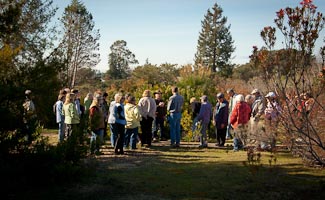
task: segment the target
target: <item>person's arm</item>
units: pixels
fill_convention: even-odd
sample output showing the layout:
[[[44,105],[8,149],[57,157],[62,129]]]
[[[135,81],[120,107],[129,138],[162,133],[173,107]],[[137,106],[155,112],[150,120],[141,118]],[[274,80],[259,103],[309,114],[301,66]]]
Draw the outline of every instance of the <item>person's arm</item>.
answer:
[[[232,125],[237,121],[238,115],[238,109],[234,108],[232,112],[231,111],[230,120],[230,124]]]

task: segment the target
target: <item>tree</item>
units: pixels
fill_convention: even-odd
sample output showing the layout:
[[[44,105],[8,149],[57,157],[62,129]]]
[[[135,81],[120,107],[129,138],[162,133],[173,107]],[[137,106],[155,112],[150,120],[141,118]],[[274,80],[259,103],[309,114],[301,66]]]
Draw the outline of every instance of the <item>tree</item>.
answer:
[[[55,40],[55,34],[54,27],[49,27],[49,22],[56,12],[56,8],[52,8],[52,0],[31,0],[29,1],[0,1],[1,10],[0,15],[0,91],[1,95],[0,100],[0,121],[2,121],[2,125],[0,129],[0,153],[8,153],[11,149],[19,150],[23,145],[22,139],[24,135],[22,119],[22,103],[24,100],[24,91],[29,88],[33,92],[37,115],[43,125],[50,121],[51,112],[49,108],[55,100],[60,83],[57,78],[57,74],[62,64],[61,60],[58,56],[53,44]]]
[[[223,11],[221,7],[220,8],[217,3],[213,6],[212,11],[208,10],[203,21],[201,22],[202,26],[202,29],[199,36],[197,47],[197,51],[195,55],[195,63],[196,67],[203,66],[210,68],[212,72],[219,72],[223,76],[227,77],[231,76],[234,65],[230,64],[231,56],[235,49],[233,45],[233,41],[230,32],[230,25],[226,26],[227,21],[226,17],[222,16]]]
[[[130,73],[130,64],[138,64],[138,60],[136,60],[135,56],[127,47],[127,42],[123,40],[117,40],[112,44],[110,48],[111,52],[108,56],[108,61],[109,69],[106,73],[113,79],[124,79],[128,77]]]
[[[275,91],[279,96],[280,102],[283,102],[283,110],[281,113],[281,119],[284,135],[292,152],[300,154],[305,159],[315,164],[325,165],[325,137],[324,126],[325,122],[324,118],[325,110],[324,106],[325,98],[324,94],[325,88],[324,69],[320,71],[320,68],[315,61],[315,57],[313,51],[315,47],[315,43],[319,36],[320,31],[324,28],[325,20],[322,13],[316,11],[317,7],[313,4],[311,0],[302,0],[301,7],[280,9],[275,20],[276,28],[268,26],[261,31],[261,36],[265,43],[265,46],[259,49],[254,47],[251,59],[262,72],[264,82],[270,91]],[[275,35],[278,28],[284,38],[285,49],[275,51],[274,47],[277,41]]]
[[[64,34],[61,46],[66,57],[67,66],[65,74],[70,87],[73,88],[76,83],[76,79],[78,72],[79,68],[90,68],[96,66],[99,62],[99,45],[98,41],[100,37],[99,30],[94,28],[95,24],[93,20],[92,14],[88,12],[84,4],[77,0],[72,0],[70,5],[65,8],[65,11],[61,21],[63,25]]]
[[[175,84],[176,81],[177,83],[178,70],[174,67],[177,65],[165,63],[159,66],[153,65],[148,62],[142,66],[138,66],[133,70],[131,74],[131,78],[137,80],[141,79],[148,83],[148,84],[155,85],[160,83],[167,84]]]

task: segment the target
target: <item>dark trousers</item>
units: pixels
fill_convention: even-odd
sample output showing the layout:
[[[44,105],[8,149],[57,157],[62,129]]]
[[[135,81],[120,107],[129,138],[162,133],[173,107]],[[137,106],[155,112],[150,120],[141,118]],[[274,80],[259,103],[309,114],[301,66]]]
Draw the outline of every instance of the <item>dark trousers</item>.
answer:
[[[141,136],[140,140],[141,138],[141,142],[142,146],[144,144],[148,144],[149,146],[151,145],[152,135],[152,125],[153,119],[152,117],[148,117],[146,118],[142,117],[142,121],[140,122],[141,126],[141,130],[142,132]]]
[[[125,125],[119,124],[120,123],[115,123],[115,127],[117,132],[117,139],[116,139],[114,147],[115,153],[119,153],[123,154],[124,139],[125,135],[124,137],[125,131]]]
[[[224,146],[226,140],[226,136],[227,128],[223,128],[225,129],[216,129],[216,134],[217,144],[221,146]]]
[[[164,129],[164,118],[156,118],[154,121],[155,125],[154,136],[156,138],[158,138],[158,133],[157,135],[159,128],[160,130],[160,138],[162,138],[166,139],[167,137],[165,136]]]
[[[66,124],[66,130],[65,128],[66,134],[66,135],[68,138],[72,136],[73,135],[75,135],[78,130],[79,126],[79,124]]]

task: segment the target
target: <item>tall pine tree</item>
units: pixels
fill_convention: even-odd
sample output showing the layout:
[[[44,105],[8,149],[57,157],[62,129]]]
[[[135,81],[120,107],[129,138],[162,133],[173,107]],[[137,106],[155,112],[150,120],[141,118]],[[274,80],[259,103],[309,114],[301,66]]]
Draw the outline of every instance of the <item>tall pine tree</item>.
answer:
[[[107,72],[110,78],[115,79],[123,79],[127,78],[130,74],[130,64],[138,64],[138,60],[136,60],[135,56],[127,47],[127,42],[123,40],[117,40],[112,44],[110,48],[111,52],[108,56],[108,61],[109,69]]]
[[[88,12],[84,4],[77,0],[72,0],[70,4],[65,9],[64,15],[61,20],[63,24],[64,33],[64,37],[61,45],[65,55],[66,55],[67,68],[65,74],[68,84],[72,89],[75,85],[77,73],[80,68],[88,68],[96,66],[99,62],[99,45],[98,41],[100,37],[99,30],[94,29],[95,24],[93,20],[92,14]]]
[[[233,41],[230,32],[230,25],[226,26],[227,21],[226,17],[222,16],[223,11],[221,7],[220,8],[217,3],[213,6],[212,11],[209,9],[206,14],[204,19],[201,23],[202,25],[202,29],[199,35],[198,43],[197,48],[197,52],[195,55],[195,65],[209,67],[213,72],[217,72],[221,75],[227,77],[231,76],[234,65],[230,64],[231,56],[235,49],[233,45]]]

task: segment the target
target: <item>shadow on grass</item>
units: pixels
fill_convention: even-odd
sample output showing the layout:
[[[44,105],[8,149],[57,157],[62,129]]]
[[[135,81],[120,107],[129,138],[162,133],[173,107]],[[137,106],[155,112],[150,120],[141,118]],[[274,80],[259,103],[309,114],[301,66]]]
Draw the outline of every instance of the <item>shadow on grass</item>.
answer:
[[[126,199],[134,200],[141,199],[152,199],[156,200],[167,199],[195,200],[200,199],[261,199],[265,200],[272,199],[325,199],[325,171],[304,167],[299,159],[291,157],[289,153],[283,152],[273,155],[267,152],[261,153],[261,161],[251,163],[247,161],[246,151],[232,152],[227,149],[220,149],[214,148],[202,149],[196,148],[192,145],[174,149],[167,146],[154,146],[150,148],[144,148],[133,151],[127,149],[124,155],[115,156],[111,147],[105,148],[103,156],[89,158],[88,162],[95,172],[95,176],[89,177],[85,180],[63,187],[57,186],[45,189],[29,197],[23,194],[16,196],[22,199],[76,199],[80,200],[93,199],[115,199],[119,200]],[[277,157],[277,163],[268,162],[271,156]]]

